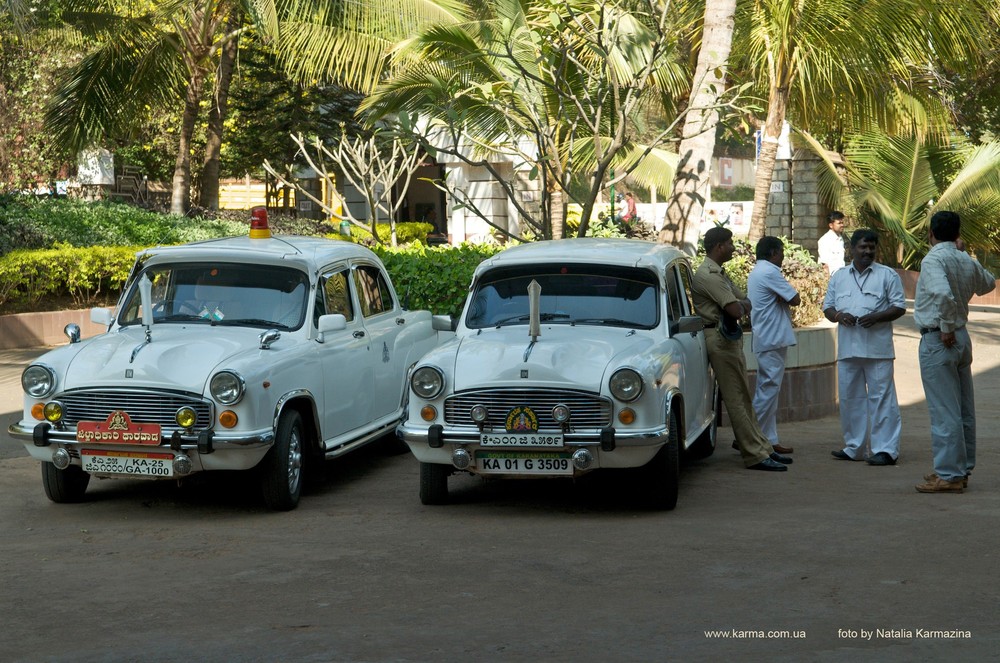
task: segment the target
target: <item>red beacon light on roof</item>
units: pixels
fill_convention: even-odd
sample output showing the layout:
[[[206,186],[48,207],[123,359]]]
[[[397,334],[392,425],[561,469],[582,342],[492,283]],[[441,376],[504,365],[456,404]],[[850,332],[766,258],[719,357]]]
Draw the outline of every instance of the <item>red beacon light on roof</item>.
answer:
[[[269,227],[267,210],[266,207],[258,206],[251,209],[251,218],[249,236],[252,239],[271,238],[271,233]]]

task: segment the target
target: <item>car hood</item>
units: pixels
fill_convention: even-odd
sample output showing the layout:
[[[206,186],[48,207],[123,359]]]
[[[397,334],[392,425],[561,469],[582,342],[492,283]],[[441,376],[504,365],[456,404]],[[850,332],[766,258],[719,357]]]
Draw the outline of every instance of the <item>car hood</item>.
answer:
[[[600,391],[607,369],[631,364],[634,356],[638,359],[653,344],[648,334],[636,332],[627,328],[614,328],[591,326],[552,325],[543,327],[536,342],[532,343],[525,326],[485,330],[481,333],[463,337],[457,345],[450,346],[455,353],[454,366],[454,390],[459,391],[484,385],[517,386],[536,385],[541,382],[572,388]]]
[[[130,327],[99,336],[82,343],[75,355],[67,364],[60,390],[84,387],[88,388],[105,386],[147,388],[164,388],[202,393],[208,378],[222,362],[242,352],[258,352],[260,329],[191,327],[176,325],[159,325],[153,327],[152,342],[145,343],[144,329]]]

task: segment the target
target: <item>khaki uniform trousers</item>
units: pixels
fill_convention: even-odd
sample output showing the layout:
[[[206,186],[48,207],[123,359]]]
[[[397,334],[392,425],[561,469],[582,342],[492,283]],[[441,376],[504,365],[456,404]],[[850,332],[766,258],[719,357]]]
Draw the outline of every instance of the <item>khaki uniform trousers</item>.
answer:
[[[749,467],[761,462],[769,457],[773,450],[771,443],[761,430],[752,406],[752,400],[746,376],[746,368],[742,340],[732,341],[723,338],[719,330],[710,328],[705,332],[709,361],[714,371],[745,467]]]

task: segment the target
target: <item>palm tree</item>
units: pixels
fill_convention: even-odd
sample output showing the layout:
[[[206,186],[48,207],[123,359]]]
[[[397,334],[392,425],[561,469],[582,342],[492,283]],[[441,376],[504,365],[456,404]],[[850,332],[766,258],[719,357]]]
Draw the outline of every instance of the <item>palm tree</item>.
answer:
[[[767,96],[767,111],[757,169],[751,239],[763,234],[767,202],[781,128],[789,113],[803,128],[823,119],[831,126],[866,129],[876,125],[892,128],[911,98],[920,97],[940,127],[947,114],[939,103],[936,108],[928,103],[940,95],[935,77],[928,74],[927,63],[953,63],[958,70],[962,62],[976,60],[982,40],[995,32],[990,24],[991,0],[752,0],[738,16],[737,34],[746,36],[740,47],[741,65],[753,74]]]
[[[943,138],[914,132],[894,136],[879,132],[867,132],[850,137],[844,151],[846,178],[840,175],[824,148],[811,136],[803,136],[811,148],[827,164],[820,178],[821,194],[832,205],[856,210],[861,225],[875,229],[883,236],[894,240],[879,243],[885,249],[884,260],[908,269],[916,269],[928,248],[929,217],[938,210],[952,210],[961,214],[963,238],[970,247],[985,258],[997,255],[1000,250],[994,221],[1000,214],[1000,142],[991,141],[976,145],[958,136]]]
[[[400,53],[410,60],[362,105],[375,121],[400,113],[431,117],[435,131],[446,134],[454,156],[490,170],[497,155],[531,164],[532,176],[540,179],[542,219],[533,219],[499,171],[492,172],[525,223],[539,237],[561,237],[565,197],[582,203],[580,234],[585,234],[597,197],[609,181],[619,181],[631,172],[644,181],[671,181],[654,163],[667,162],[650,147],[639,145],[634,140],[636,116],[654,91],[672,98],[686,87],[686,77],[674,54],[677,15],[667,3],[591,3],[573,0],[553,4],[512,0],[488,0],[477,7],[475,20],[460,24],[433,27],[417,35]],[[441,149],[442,143],[424,135],[428,150]]]
[[[694,77],[694,94],[691,105],[686,114],[679,151],[680,159],[675,175],[663,227],[658,240],[674,244],[693,256],[696,251],[700,220],[710,182],[710,167],[714,152],[718,114],[714,105],[726,89],[726,69],[731,49],[736,0],[706,0],[701,40]]]
[[[375,84],[365,76],[377,76],[392,44],[422,23],[407,20],[454,20],[458,0],[408,0],[404,3],[372,2],[358,10],[358,3],[309,0],[171,0],[149,4],[149,11],[135,16],[127,11],[109,12],[105,1],[78,2],[77,11],[66,16],[74,25],[97,39],[96,48],[70,69],[48,112],[48,125],[62,140],[77,150],[100,143],[113,133],[124,133],[147,110],[183,105],[171,197],[171,212],[183,214],[189,204],[192,140],[206,83],[219,73],[212,96],[207,177],[217,179],[218,147],[224,125],[233,43],[251,27],[277,46],[289,69],[301,74],[320,73],[360,88]],[[323,34],[325,41],[299,39],[302,34]],[[378,23],[378,16],[394,18]],[[206,188],[211,202],[212,183]]]

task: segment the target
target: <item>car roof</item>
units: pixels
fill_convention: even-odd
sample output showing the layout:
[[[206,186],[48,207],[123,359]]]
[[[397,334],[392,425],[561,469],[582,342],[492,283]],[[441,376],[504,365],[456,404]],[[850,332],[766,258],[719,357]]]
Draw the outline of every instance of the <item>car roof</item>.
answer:
[[[364,247],[347,241],[292,235],[277,235],[270,238],[256,239],[243,236],[199,241],[181,245],[151,247],[138,252],[137,257],[148,256],[147,264],[185,260],[200,261],[223,261],[272,264],[295,263],[306,269],[319,268],[337,261],[354,258],[378,261],[376,254]]]
[[[661,274],[674,260],[689,257],[674,246],[640,240],[609,238],[574,238],[570,239],[538,241],[511,247],[482,262],[476,270],[476,276],[485,271],[500,266],[523,264],[568,262],[601,265],[624,265],[654,269]]]

